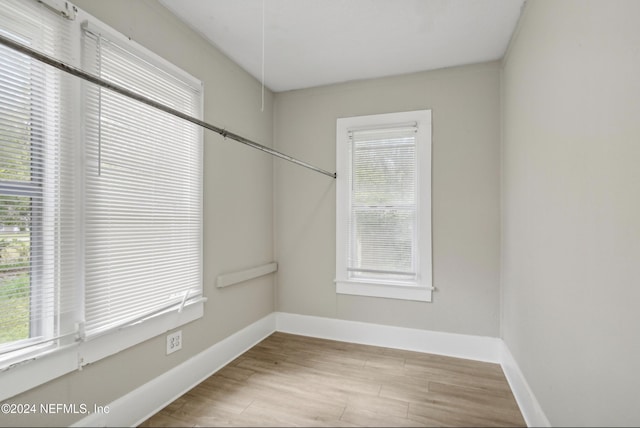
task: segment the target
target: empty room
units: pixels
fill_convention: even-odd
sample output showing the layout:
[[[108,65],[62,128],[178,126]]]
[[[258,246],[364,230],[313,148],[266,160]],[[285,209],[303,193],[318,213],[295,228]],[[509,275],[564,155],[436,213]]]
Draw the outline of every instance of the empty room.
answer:
[[[640,1],[633,0],[67,0],[0,0],[0,426],[640,426]]]

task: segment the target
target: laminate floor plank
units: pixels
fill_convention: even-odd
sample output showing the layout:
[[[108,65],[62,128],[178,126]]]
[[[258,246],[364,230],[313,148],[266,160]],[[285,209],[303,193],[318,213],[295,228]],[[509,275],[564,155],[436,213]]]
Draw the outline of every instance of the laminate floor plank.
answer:
[[[380,414],[403,418],[407,418],[408,416],[409,402],[400,400],[381,397],[377,397],[357,395],[354,395],[347,398],[346,407],[349,409],[360,409]]]
[[[419,427],[424,426],[421,422],[412,420],[404,417],[397,417],[370,410],[358,408],[347,408],[342,416],[342,420],[352,423],[357,426],[372,427]]]
[[[282,333],[274,333],[145,421],[141,427],[192,426],[311,426],[351,427],[404,426],[526,426],[500,365],[437,355],[313,338]]]

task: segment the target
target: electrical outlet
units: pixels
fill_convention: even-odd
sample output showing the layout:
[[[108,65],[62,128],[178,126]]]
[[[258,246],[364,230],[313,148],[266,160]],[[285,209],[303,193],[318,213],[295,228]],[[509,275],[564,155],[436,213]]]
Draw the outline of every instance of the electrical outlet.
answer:
[[[167,335],[166,354],[168,355],[181,349],[182,347],[182,332],[181,330]]]

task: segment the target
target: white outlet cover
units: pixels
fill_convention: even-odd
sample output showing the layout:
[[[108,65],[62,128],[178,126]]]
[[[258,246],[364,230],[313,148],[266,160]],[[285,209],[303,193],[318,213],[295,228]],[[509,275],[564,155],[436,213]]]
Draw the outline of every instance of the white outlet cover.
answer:
[[[167,337],[166,350],[166,354],[168,355],[181,349],[182,347],[182,330],[176,332],[168,334]]]

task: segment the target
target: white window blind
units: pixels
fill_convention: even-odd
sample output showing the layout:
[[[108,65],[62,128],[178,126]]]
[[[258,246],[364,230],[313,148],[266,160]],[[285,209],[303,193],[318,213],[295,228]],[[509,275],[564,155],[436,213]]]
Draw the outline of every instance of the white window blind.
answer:
[[[71,102],[72,79],[24,55],[2,46],[0,51],[0,360],[6,364],[73,342],[77,318],[75,286],[75,206],[73,190],[75,165],[74,147],[72,142],[74,106]],[[70,61],[69,24],[53,11],[38,3],[29,1],[4,1],[0,10],[0,33],[46,54]]]
[[[88,337],[143,318],[183,302],[188,303],[202,296],[201,257],[202,140],[200,127],[110,91],[86,85],[86,138],[85,199],[86,241],[85,329]],[[201,84],[176,75],[169,69],[159,67],[144,56],[92,29],[84,32],[83,68],[106,80],[120,85],[194,117],[201,117]]]
[[[349,132],[351,147],[351,202],[348,270],[350,278],[362,278],[404,280],[415,280],[417,275],[417,245],[416,241],[417,223],[417,172],[416,125],[381,129],[353,130]]]

